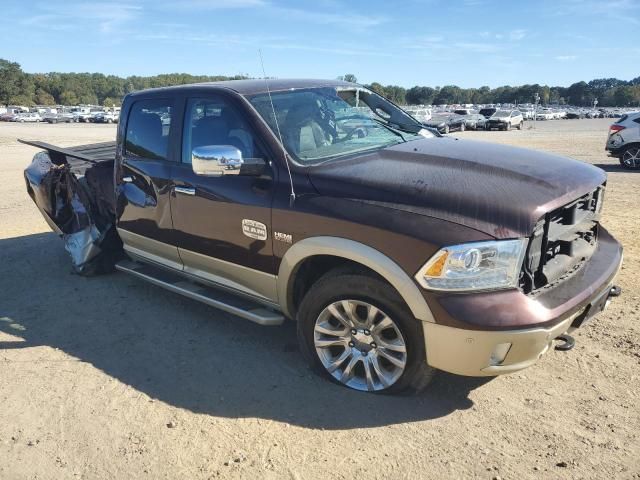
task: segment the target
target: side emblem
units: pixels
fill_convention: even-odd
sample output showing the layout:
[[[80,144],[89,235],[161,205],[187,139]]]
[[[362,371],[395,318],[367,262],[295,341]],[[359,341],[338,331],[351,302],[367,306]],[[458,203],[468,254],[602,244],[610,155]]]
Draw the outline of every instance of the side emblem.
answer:
[[[267,229],[266,225],[260,222],[254,220],[246,219],[242,219],[242,228],[243,234],[250,238],[261,240],[267,240]]]
[[[279,232],[274,232],[274,240],[283,242],[288,244],[292,244],[292,235]]]

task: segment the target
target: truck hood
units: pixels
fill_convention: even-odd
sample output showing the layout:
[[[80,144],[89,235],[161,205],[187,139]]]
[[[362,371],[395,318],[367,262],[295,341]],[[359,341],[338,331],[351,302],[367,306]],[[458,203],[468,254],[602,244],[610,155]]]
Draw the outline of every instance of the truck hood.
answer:
[[[467,226],[498,238],[510,238],[530,236],[537,221],[545,214],[593,190],[607,179],[603,170],[579,161],[542,152],[483,142],[444,137],[411,141],[380,150],[374,153],[329,162],[309,168],[309,177],[320,195],[344,198],[375,204],[437,218]]]

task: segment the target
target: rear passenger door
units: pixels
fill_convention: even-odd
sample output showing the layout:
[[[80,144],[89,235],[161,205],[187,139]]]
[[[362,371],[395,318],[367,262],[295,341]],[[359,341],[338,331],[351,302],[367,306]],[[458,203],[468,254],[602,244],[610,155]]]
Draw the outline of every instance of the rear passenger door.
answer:
[[[243,158],[260,158],[267,160],[264,149],[243,106],[226,95],[207,94],[201,97],[186,98],[181,161],[174,168],[174,193],[171,199],[172,214],[178,250],[186,272],[208,281],[235,289],[263,300],[276,301],[276,281],[274,267],[271,225],[271,207],[274,185],[274,171],[269,164],[263,176],[245,176],[231,173],[216,177],[200,176],[193,172],[191,162],[194,147],[230,145],[240,150]]]
[[[122,157],[116,179],[119,210],[118,231],[127,252],[134,257],[141,257],[148,261],[178,269],[183,269],[175,242],[172,236],[173,230],[170,205],[170,197],[173,185],[172,178],[172,167],[179,154],[175,147],[180,143],[175,131],[180,122],[176,120],[176,107],[173,99],[152,98],[136,100],[129,109],[124,134]]]

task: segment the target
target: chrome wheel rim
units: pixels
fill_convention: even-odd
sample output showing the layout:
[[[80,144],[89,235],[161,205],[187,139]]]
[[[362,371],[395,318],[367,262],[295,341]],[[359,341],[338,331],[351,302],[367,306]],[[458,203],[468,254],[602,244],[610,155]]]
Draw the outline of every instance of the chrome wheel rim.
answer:
[[[405,370],[407,361],[406,343],[397,325],[385,312],[366,302],[357,300],[340,300],[329,305],[319,314],[314,327],[314,345],[318,356],[326,371],[342,384],[354,389],[364,391],[376,391],[388,388],[395,384]]]
[[[640,148],[630,148],[624,152],[622,160],[625,165],[631,168],[640,168]]]

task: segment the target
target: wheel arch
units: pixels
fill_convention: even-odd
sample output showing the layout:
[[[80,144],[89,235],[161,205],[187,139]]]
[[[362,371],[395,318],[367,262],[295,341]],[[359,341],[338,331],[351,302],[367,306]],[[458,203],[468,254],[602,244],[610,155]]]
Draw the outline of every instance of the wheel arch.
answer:
[[[295,319],[295,308],[293,300],[294,289],[296,278],[304,262],[318,256],[336,257],[364,267],[376,273],[389,283],[400,295],[416,319],[434,323],[433,315],[418,287],[406,272],[396,263],[381,252],[367,245],[351,240],[338,237],[320,236],[307,238],[296,243],[287,250],[280,264],[277,280],[277,290],[279,303],[282,310],[289,318]]]

